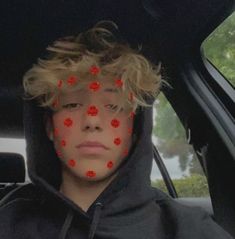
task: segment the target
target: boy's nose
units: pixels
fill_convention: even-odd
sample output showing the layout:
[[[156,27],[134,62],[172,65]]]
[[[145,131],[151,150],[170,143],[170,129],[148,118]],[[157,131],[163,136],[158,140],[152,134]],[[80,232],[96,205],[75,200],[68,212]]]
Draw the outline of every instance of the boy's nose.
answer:
[[[85,127],[85,131],[95,131],[96,130],[101,131],[101,128],[98,126],[86,125]]]
[[[82,130],[88,130],[93,131],[98,130],[98,131],[102,130],[102,113],[100,109],[95,105],[89,105],[85,112],[83,112],[83,119],[81,123],[82,125]]]

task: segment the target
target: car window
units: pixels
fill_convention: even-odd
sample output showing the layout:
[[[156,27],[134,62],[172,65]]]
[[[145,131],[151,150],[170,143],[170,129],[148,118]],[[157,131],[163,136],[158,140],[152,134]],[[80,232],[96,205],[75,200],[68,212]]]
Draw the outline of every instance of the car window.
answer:
[[[216,28],[205,40],[202,45],[202,49],[205,56],[212,64],[213,66],[217,68],[233,87],[235,86],[235,13],[234,11],[232,15],[231,15]]]
[[[154,104],[153,119],[154,124],[153,125],[152,140],[158,151],[164,163],[176,189],[176,191],[179,197],[205,197],[209,196],[207,180],[194,150],[192,146],[188,144],[186,137],[185,131],[178,117],[165,96],[161,93]],[[168,193],[160,172],[157,168],[156,163],[153,163],[151,178],[152,186],[160,189]]]
[[[26,146],[25,139],[6,138],[0,138],[0,153],[3,152],[8,152],[17,153],[21,154],[24,158],[25,160],[25,165],[27,170],[26,157]],[[26,174],[25,181],[27,182],[31,181],[30,180],[28,176],[27,171],[26,169]]]

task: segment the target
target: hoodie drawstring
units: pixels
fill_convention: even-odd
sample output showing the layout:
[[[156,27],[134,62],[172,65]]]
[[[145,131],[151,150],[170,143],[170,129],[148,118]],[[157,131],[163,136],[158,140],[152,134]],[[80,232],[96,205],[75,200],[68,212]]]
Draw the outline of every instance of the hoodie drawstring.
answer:
[[[70,226],[73,219],[73,214],[72,210],[69,210],[68,214],[67,215],[61,230],[59,237],[59,239],[65,239],[66,237],[67,232]]]
[[[95,204],[95,208],[91,225],[90,227],[88,239],[93,239],[95,234],[96,229],[98,224],[101,213],[102,203],[99,202]],[[61,231],[59,235],[59,239],[65,239],[69,228],[73,219],[73,215],[74,217],[72,210],[69,210],[68,214],[67,215],[63,225]]]
[[[98,224],[101,213],[102,203],[99,202],[95,204],[96,207],[95,208],[92,221],[89,233],[88,239],[93,239],[94,237],[94,233],[95,235],[96,228]]]

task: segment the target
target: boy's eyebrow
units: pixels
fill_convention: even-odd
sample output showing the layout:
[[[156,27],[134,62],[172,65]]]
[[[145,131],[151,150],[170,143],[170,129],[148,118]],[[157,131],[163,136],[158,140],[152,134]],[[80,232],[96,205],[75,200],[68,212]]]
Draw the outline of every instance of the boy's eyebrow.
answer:
[[[114,88],[107,88],[103,90],[105,92],[118,93],[118,90]]]
[[[117,93],[118,93],[118,90],[115,88],[106,88],[102,91],[104,92]],[[78,90],[82,92],[83,91],[88,92],[88,89],[80,89],[82,90]]]

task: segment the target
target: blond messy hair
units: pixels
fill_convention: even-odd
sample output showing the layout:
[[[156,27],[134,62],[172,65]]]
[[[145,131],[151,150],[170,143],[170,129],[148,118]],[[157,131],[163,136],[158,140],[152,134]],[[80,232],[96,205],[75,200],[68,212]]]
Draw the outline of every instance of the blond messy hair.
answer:
[[[117,25],[111,21],[99,21],[93,28],[81,33],[77,36],[70,36],[58,39],[52,45],[47,47],[49,54],[46,59],[38,59],[38,63],[33,65],[31,69],[27,71],[23,78],[23,86],[28,100],[37,98],[41,107],[48,107],[54,110],[53,104],[61,92],[65,92],[72,91],[84,88],[88,83],[99,79],[102,85],[102,79],[109,79],[113,81],[117,79],[121,79],[123,83],[122,87],[117,87],[118,91],[122,96],[120,98],[121,104],[118,110],[119,112],[121,108],[130,107],[134,113],[138,106],[151,107],[145,100],[143,96],[157,97],[160,91],[162,81],[160,71],[160,65],[155,65],[148,61],[144,56],[139,53],[140,49],[136,50],[131,48],[128,43],[118,42],[113,34],[105,25],[113,26],[118,29]],[[78,83],[72,86],[65,83],[67,78],[72,75],[78,77]],[[97,77],[88,72],[92,65],[101,69]],[[63,83],[61,88],[58,87],[58,79]],[[130,100],[130,91],[134,97]]]

